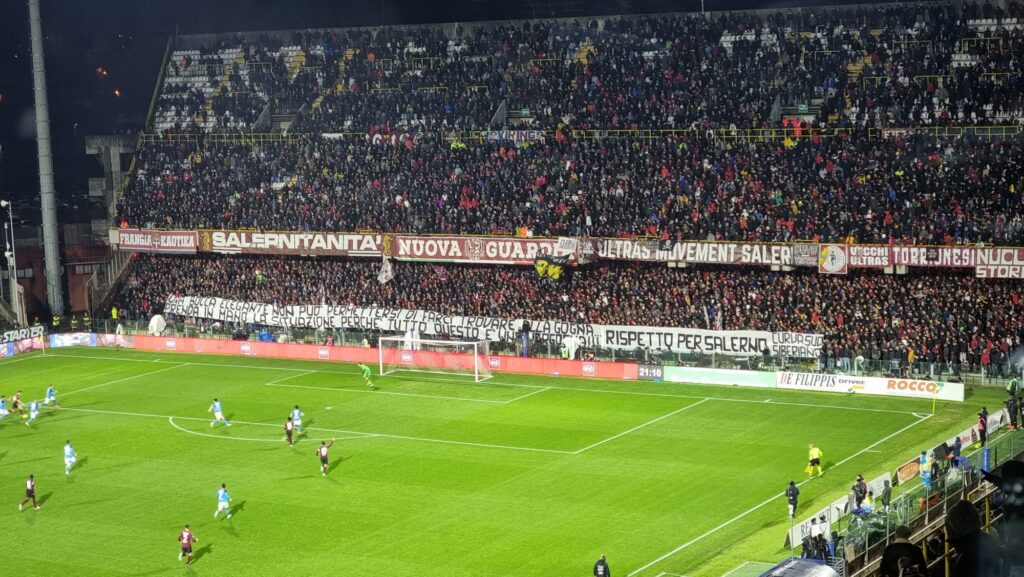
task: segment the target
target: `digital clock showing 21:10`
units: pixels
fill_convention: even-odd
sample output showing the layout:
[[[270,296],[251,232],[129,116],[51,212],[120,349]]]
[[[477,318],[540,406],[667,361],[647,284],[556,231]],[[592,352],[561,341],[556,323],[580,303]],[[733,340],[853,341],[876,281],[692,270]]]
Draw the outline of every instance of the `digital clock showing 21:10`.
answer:
[[[664,377],[664,367],[657,365],[640,365],[638,368],[638,379],[643,380],[661,381]]]

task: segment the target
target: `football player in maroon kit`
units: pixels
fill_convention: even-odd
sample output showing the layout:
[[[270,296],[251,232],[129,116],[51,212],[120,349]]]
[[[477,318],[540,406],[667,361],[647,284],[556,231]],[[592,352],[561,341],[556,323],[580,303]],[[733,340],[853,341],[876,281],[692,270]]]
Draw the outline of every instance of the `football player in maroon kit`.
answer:
[[[23,510],[24,505],[28,502],[31,501],[35,510],[41,509],[37,503],[35,497],[35,483],[34,476],[30,475],[26,481],[26,497],[19,505],[19,511]]]
[[[322,476],[325,476],[328,469],[328,451],[335,441],[333,438],[331,442],[329,445],[323,440],[321,446],[317,448],[316,453],[319,457],[321,463],[320,467]]]
[[[293,434],[294,426],[293,417],[289,416],[284,426],[284,429],[286,433],[286,439],[290,446],[294,448],[293,438]]]
[[[184,555],[186,558],[186,567],[192,564],[193,557],[192,544],[194,542],[198,542],[198,540],[191,531],[189,525],[185,524],[183,531],[178,535],[178,540],[181,546],[181,552],[179,553],[178,560],[180,561]]]

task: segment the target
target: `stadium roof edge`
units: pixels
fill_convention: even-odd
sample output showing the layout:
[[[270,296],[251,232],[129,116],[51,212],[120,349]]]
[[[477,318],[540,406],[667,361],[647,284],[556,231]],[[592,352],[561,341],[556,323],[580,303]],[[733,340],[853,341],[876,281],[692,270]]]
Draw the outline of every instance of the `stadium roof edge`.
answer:
[[[688,15],[692,17],[701,17],[701,12],[662,12],[658,13],[591,15],[550,18],[511,19],[421,24],[396,24],[365,26],[344,26],[267,30],[237,31],[227,31],[215,33],[181,34],[171,36],[175,41],[174,49],[193,49],[207,45],[210,40],[220,39],[228,35],[251,39],[266,35],[273,36],[298,32],[359,31],[376,31],[385,29],[442,28],[458,26],[471,29],[477,27],[490,27],[505,24],[517,24],[525,22],[575,22],[593,20],[637,19],[644,18]],[[707,11],[704,16],[713,16],[725,14],[769,14],[783,12],[797,12],[815,13],[823,11],[844,10],[883,6],[890,7],[907,6],[911,7],[926,6],[938,6],[955,7],[960,3],[956,0],[949,0],[905,2],[900,1],[892,2],[882,1],[876,2],[814,6],[798,6],[739,10]]]

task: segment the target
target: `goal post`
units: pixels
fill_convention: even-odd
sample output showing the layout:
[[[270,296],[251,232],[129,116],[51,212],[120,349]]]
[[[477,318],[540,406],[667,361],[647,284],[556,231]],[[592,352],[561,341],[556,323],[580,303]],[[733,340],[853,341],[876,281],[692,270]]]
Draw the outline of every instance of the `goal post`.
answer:
[[[459,341],[422,339],[396,336],[394,337],[380,337],[379,342],[379,375],[387,375],[402,371],[436,373],[463,376],[478,382],[492,378],[489,363],[489,341]]]

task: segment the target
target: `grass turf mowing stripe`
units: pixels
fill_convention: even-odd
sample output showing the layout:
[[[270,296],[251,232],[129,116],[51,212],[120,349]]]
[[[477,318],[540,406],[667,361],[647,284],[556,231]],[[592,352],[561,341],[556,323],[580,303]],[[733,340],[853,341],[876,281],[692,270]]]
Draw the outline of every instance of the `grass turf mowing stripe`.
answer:
[[[52,494],[41,514],[0,515],[0,533],[10,535],[8,567],[26,577],[71,573],[87,577],[117,574],[173,575],[180,572],[168,543],[183,522],[192,521],[208,551],[199,562],[199,573],[253,575],[326,574],[340,566],[352,574],[407,577],[548,576],[588,570],[597,554],[606,553],[615,566],[634,567],[715,526],[778,490],[801,465],[808,439],[830,448],[837,461],[871,442],[912,422],[911,411],[928,412],[925,403],[908,400],[663,383],[619,382],[580,378],[518,375],[512,378],[526,387],[501,386],[499,377],[482,384],[438,385],[422,380],[383,379],[387,392],[435,393],[502,401],[498,404],[450,402],[399,396],[337,395],[327,391],[263,387],[264,382],[295,376],[284,383],[362,388],[361,379],[351,365],[309,361],[224,357],[223,367],[189,366],[68,397],[71,409],[118,409],[157,416],[188,415],[190,420],[125,418],[70,411],[48,412],[33,429],[0,421],[0,492],[15,501],[26,474],[36,472],[44,496]],[[570,453],[690,405],[703,400],[702,408],[663,419],[568,459],[541,452],[484,449],[429,442],[344,443],[335,463],[343,463],[336,479],[313,473],[309,452],[246,439],[281,439],[285,414],[297,402],[312,416],[305,427],[311,437],[330,435],[308,429],[394,432],[394,436],[555,449]],[[95,350],[113,363],[79,348],[78,360],[53,353],[48,361],[1,368],[4,384],[40,394],[48,382],[71,389],[187,363],[219,359],[194,355]],[[777,515],[767,506],[647,571],[715,577],[750,559],[782,558],[775,539],[762,538],[760,524]],[[940,403],[935,417],[879,448],[894,454],[968,425],[972,404],[993,404],[997,392],[974,389],[969,404]],[[803,489],[812,503],[842,489],[844,473],[890,466],[869,451]],[[231,522],[210,522],[214,489],[226,481],[242,511]],[[249,425],[207,429],[209,397],[220,395]],[[70,478],[65,477],[59,449],[69,437],[84,456]],[[132,542],[132,556],[104,556],[111,542]],[[707,564],[705,550],[716,550],[715,572],[696,569]],[[49,552],[46,559],[32,553],[42,547]],[[52,558],[70,561],[59,568]],[[752,545],[733,551],[736,542]]]
[[[779,498],[784,496],[784,491],[756,505],[699,536],[690,540],[676,548],[637,569],[630,572],[627,577],[635,576],[710,536],[724,528],[764,507]],[[927,415],[906,426],[833,465],[829,468],[835,468],[850,461],[871,449],[893,438],[928,419],[931,415]],[[801,487],[812,479],[808,479],[796,484]]]
[[[525,394],[502,402],[506,404],[518,401],[538,394],[547,391],[551,390],[551,387],[545,387]]]
[[[102,387],[119,383],[133,379],[147,376],[183,367],[188,365],[191,363],[184,363],[173,366],[130,376],[120,379],[86,387],[59,394],[60,399],[70,395],[87,391]]]
[[[804,403],[781,401],[770,399],[750,399],[709,396],[683,395],[678,394],[571,387],[514,383],[493,379],[483,383],[477,383],[463,379],[450,379],[417,377],[413,380],[420,382],[456,383],[461,385],[487,387],[493,388],[505,386],[553,390],[561,390],[602,394],[625,395],[677,398],[702,399],[727,402],[768,404],[788,406],[837,409],[881,413],[904,414],[918,416],[919,414],[911,411],[815,403]],[[311,374],[316,373],[349,376],[358,375],[357,370],[348,372],[304,369],[289,367],[275,367],[197,362],[189,362],[194,366],[202,366],[264,370],[296,371]],[[60,353],[53,353],[49,357],[61,357],[104,360],[114,360],[134,362],[174,362],[165,360],[135,359],[96,355],[80,355]],[[401,376],[384,375],[376,378],[402,380]],[[179,353],[169,352],[168,355],[187,354],[202,355],[197,353]],[[307,363],[321,363],[325,361],[292,361]],[[694,386],[679,382],[679,386],[690,387]],[[260,359],[279,361],[284,359]],[[722,388],[716,385],[712,388]]]
[[[174,417],[168,417],[168,422],[176,429],[183,432],[198,436],[223,440],[227,440],[257,442],[270,442],[279,444],[283,441],[278,438],[271,439],[269,438],[252,438],[238,437],[226,435],[218,435],[196,431],[184,428],[174,422]],[[361,434],[345,437],[337,437],[329,439],[304,439],[305,441],[311,442],[331,440],[333,442],[354,439],[359,439],[376,437],[379,435],[373,435]],[[249,423],[240,423],[244,425]]]
[[[319,390],[345,393],[368,394],[390,396],[400,396],[472,402],[499,404],[506,404],[508,401],[504,401],[489,399],[478,399],[465,397],[461,397],[412,393],[406,393],[390,391],[372,390],[361,388],[323,387],[304,385],[280,384],[276,382],[266,383],[262,386],[300,389]],[[315,373],[311,372],[300,375],[296,375],[289,378],[295,378]]]
[[[317,372],[312,370],[309,370],[302,373],[295,375],[288,376],[265,384],[266,385],[275,385],[295,378],[299,378]]]
[[[19,355],[16,357],[9,357],[5,359],[0,359],[0,366],[4,366],[28,360],[32,360],[36,358],[40,358],[44,356],[43,354],[36,354],[28,353],[26,354]]]
[[[701,400],[641,424],[622,432],[587,446],[572,453],[577,455],[629,434],[682,412],[702,404],[708,401],[708,399]]]
[[[359,435],[366,437],[374,437],[432,443],[459,445],[495,449],[502,449],[556,454],[569,455],[575,454],[573,452],[550,449],[504,445],[419,437],[348,430],[306,427],[305,430],[312,431],[341,433]],[[60,410],[92,413],[153,418],[171,418],[181,420],[199,421],[208,422],[209,418],[203,418],[118,411],[65,407]],[[233,424],[281,428],[281,424],[231,420]]]

